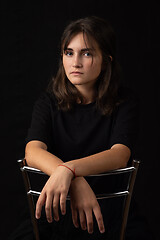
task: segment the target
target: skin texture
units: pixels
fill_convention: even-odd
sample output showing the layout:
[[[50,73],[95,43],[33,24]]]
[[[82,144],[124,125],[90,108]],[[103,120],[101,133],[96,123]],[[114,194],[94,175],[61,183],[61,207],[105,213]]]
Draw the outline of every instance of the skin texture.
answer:
[[[101,234],[105,231],[102,213],[94,193],[91,188],[83,177],[91,174],[95,174],[122,167],[125,167],[130,157],[130,149],[122,144],[116,144],[102,152],[79,159],[74,159],[71,161],[63,163],[62,160],[47,151],[47,145],[40,141],[31,141],[26,146],[26,152],[25,157],[29,166],[38,168],[50,176],[43,189],[37,202],[35,215],[37,219],[40,218],[41,214],[42,206],[45,205],[46,215],[48,222],[52,222],[52,210],[55,222],[59,220],[58,210],[59,204],[63,216],[66,212],[66,197],[68,193],[70,193],[71,199],[71,207],[73,223],[76,227],[81,227],[84,231],[87,229],[89,233],[93,233],[93,214],[94,214]],[[94,40],[92,46],[90,46],[83,34],[80,33],[73,37],[63,54],[63,64],[66,75],[68,79],[80,92],[84,98],[86,104],[91,102],[94,100],[95,92],[95,83],[101,71],[102,65],[102,54],[97,44]],[[65,167],[59,165],[59,164],[67,166],[76,172],[77,177],[73,180],[73,173]],[[80,226],[78,224],[78,217],[80,221]]]
[[[91,48],[86,38],[84,42],[84,38],[85,36],[81,33],[79,33],[73,38],[72,39],[67,48],[64,52],[63,55],[63,64],[66,75],[70,82],[79,90],[86,101],[86,103],[87,103],[91,102],[94,98],[95,88],[95,84],[98,77],[101,72],[102,60],[102,55],[100,50],[96,42],[94,40]]]

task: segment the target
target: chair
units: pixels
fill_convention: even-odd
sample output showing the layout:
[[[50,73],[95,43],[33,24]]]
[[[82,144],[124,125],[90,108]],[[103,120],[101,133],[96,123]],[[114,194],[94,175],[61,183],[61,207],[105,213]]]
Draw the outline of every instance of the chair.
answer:
[[[125,234],[128,216],[130,205],[133,190],[135,182],[137,171],[140,163],[137,159],[132,161],[132,166],[124,168],[114,170],[104,173],[96,175],[91,175],[87,177],[100,177],[112,175],[126,174],[126,172],[129,176],[127,182],[126,189],[123,191],[119,191],[111,193],[104,193],[96,195],[97,199],[103,199],[124,197],[123,209],[122,214],[122,220],[120,232],[120,240],[124,240],[125,238]],[[18,160],[19,166],[23,177],[28,200],[31,218],[34,232],[36,240],[40,240],[37,221],[35,217],[35,205],[34,201],[33,196],[39,196],[41,192],[39,191],[33,190],[31,187],[30,178],[30,174],[47,175],[38,169],[37,169],[27,166],[25,158],[20,160]],[[69,196],[67,196],[67,200],[71,200]]]

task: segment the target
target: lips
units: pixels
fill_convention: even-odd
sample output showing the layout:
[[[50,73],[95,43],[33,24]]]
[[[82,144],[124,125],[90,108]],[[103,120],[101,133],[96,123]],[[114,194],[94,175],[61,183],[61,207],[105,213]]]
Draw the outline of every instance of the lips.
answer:
[[[84,74],[82,72],[74,71],[70,73],[73,75],[79,75]]]

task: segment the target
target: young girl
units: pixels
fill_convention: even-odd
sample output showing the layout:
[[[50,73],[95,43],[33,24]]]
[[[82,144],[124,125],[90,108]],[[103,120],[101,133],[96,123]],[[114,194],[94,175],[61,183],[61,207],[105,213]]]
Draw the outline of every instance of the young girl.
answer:
[[[106,21],[96,17],[87,17],[70,23],[64,31],[61,41],[61,53],[59,65],[59,69],[56,76],[52,81],[47,92],[44,93],[36,103],[34,108],[31,126],[28,133],[25,157],[28,165],[39,169],[50,176],[43,189],[36,205],[36,218],[39,219],[40,228],[40,232],[42,239],[95,239],[118,239],[119,221],[120,212],[118,202],[114,207],[112,201],[97,201],[93,190],[84,177],[88,175],[100,173],[119,168],[126,167],[132,158],[135,139],[137,132],[137,102],[134,97],[129,91],[125,91],[120,82],[120,69],[116,57],[116,46],[115,35],[110,25]],[[103,185],[115,185],[117,182],[102,182],[98,186],[94,183],[95,190]],[[71,198],[70,203],[66,202],[66,197],[68,193]],[[45,216],[41,216],[43,205],[45,210]]]

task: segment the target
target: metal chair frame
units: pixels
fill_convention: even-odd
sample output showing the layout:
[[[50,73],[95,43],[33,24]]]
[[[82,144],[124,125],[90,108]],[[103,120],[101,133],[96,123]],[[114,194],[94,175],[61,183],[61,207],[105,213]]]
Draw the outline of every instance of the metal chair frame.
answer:
[[[122,217],[121,229],[120,236],[120,240],[124,240],[125,238],[125,234],[129,211],[131,199],[135,182],[138,169],[140,162],[141,161],[135,160],[132,161],[132,166],[114,170],[106,172],[101,174],[87,176],[90,177],[98,177],[112,175],[122,174],[129,173],[129,179],[128,181],[126,190],[112,193],[108,193],[98,194],[96,196],[97,199],[106,199],[120,197],[125,196]],[[30,212],[35,238],[36,240],[40,240],[40,238],[38,228],[37,220],[35,217],[35,206],[33,196],[38,196],[42,193],[31,189],[31,187],[30,180],[28,172],[35,173],[45,175],[47,175],[38,169],[27,166],[26,161],[25,159],[21,159],[17,161],[21,170],[24,182],[28,200]],[[67,196],[67,200],[70,200],[70,196]]]

